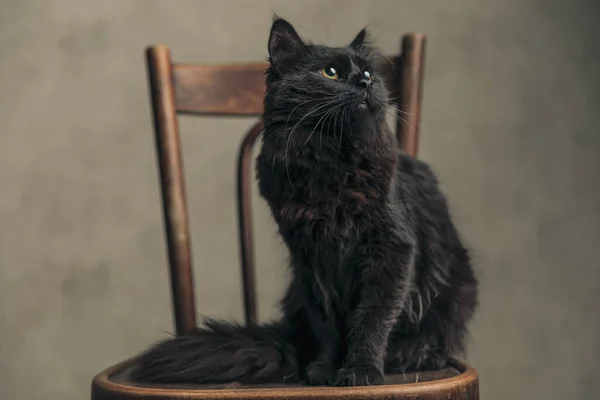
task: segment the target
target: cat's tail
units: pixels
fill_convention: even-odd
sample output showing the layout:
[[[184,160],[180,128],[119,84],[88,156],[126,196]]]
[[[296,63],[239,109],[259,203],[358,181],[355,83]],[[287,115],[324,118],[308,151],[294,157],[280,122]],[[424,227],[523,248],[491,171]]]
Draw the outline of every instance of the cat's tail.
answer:
[[[140,356],[138,363],[132,373],[132,378],[138,382],[161,383],[228,383],[232,382],[255,383],[296,380],[298,373],[298,366],[296,350],[287,337],[283,326],[279,323],[257,326],[245,326],[208,320],[205,328],[200,328],[191,334],[175,337],[159,343]]]

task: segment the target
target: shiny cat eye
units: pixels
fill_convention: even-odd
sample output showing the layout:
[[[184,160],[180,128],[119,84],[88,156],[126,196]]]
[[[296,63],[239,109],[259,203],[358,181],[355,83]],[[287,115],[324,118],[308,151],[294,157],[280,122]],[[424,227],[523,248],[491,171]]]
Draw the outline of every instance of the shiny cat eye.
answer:
[[[321,75],[329,79],[335,80],[339,78],[339,75],[337,71],[334,67],[330,66],[328,66],[320,70]]]

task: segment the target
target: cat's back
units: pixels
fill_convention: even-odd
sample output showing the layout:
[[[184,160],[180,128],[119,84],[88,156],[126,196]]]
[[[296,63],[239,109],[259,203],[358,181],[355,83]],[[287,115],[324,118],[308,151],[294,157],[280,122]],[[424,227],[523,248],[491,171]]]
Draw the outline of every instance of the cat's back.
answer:
[[[444,231],[453,230],[447,200],[440,188],[438,179],[432,169],[428,164],[409,155],[400,151],[397,169],[397,194],[399,199],[409,211],[410,218],[417,227],[417,231],[427,231],[430,233],[434,231]],[[421,232],[421,237],[432,236]]]
[[[428,164],[400,150],[398,157],[397,172],[397,187],[401,198],[407,198],[407,200],[415,200],[432,195],[439,192],[437,177]]]

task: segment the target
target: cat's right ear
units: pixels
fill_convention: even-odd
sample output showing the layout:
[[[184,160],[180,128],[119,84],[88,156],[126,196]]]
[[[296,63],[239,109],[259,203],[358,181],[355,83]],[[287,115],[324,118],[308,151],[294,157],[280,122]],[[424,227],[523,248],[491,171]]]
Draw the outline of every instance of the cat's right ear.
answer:
[[[301,39],[291,24],[283,19],[276,17],[273,23],[270,34],[268,48],[270,61],[273,68],[279,69],[284,59],[293,54],[304,45]]]

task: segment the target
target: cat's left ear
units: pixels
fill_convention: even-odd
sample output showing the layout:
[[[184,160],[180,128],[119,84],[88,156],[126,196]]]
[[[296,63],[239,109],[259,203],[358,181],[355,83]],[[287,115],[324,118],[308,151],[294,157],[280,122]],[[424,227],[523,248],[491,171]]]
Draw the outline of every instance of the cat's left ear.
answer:
[[[363,45],[367,42],[368,42],[368,32],[366,27],[359,32],[350,44],[349,47],[357,51],[360,51]]]
[[[291,24],[283,19],[276,17],[271,29],[268,47],[270,60],[273,67],[278,68],[285,58],[295,53],[298,49],[304,45],[301,39]]]

